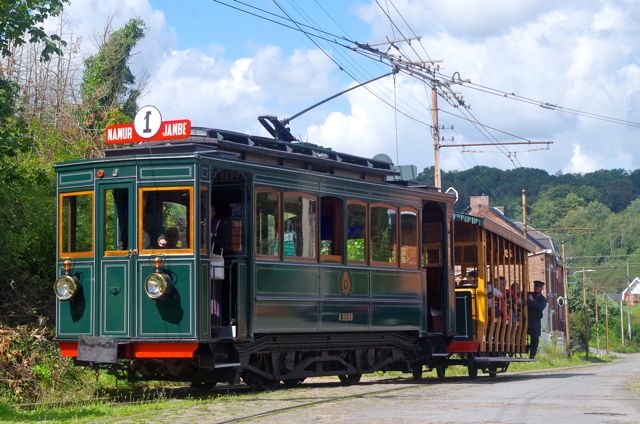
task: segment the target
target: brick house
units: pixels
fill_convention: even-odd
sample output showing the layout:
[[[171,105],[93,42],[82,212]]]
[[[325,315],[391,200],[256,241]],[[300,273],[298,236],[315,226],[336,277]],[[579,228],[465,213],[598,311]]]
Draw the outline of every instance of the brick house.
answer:
[[[638,303],[640,296],[640,278],[635,277],[623,291],[621,295],[623,302],[627,303],[631,305]]]

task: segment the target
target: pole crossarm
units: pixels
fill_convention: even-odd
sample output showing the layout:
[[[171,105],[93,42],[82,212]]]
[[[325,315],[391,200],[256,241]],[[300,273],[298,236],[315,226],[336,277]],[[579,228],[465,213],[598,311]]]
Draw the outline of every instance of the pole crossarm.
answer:
[[[441,148],[446,147],[467,147],[484,146],[507,145],[528,145],[547,144],[545,145],[553,144],[553,141],[504,141],[506,142],[500,141],[501,142],[483,143],[473,143],[451,144],[441,144],[440,146]]]

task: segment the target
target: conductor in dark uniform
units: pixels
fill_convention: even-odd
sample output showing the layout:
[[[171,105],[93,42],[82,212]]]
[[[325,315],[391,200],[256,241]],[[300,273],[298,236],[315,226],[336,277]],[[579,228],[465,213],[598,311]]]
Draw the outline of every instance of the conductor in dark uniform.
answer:
[[[543,311],[547,305],[547,300],[542,293],[542,290],[545,284],[544,282],[537,280],[534,283],[534,291],[528,293],[527,297],[528,317],[528,333],[530,337],[529,352],[529,358],[534,360],[537,353],[541,331],[541,320],[543,316]]]

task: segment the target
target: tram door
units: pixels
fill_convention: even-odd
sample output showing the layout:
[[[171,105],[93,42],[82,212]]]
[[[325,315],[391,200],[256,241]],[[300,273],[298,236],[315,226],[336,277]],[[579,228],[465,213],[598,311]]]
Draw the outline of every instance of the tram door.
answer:
[[[212,243],[211,250],[215,253],[223,253],[225,264],[225,274],[223,279],[211,279],[211,310],[212,336],[217,337],[224,337],[230,331],[232,335],[237,330],[237,336],[245,335],[247,322],[243,319],[245,312],[242,299],[246,296],[246,287],[243,283],[246,279],[247,268],[245,238],[244,230],[247,226],[246,220],[246,187],[244,183],[244,177],[239,173],[231,171],[219,171],[212,184],[211,197],[212,212],[215,210],[216,218],[212,217],[211,231],[212,235]]]
[[[135,277],[135,261],[137,257],[134,216],[136,216],[134,206],[134,198],[135,188],[133,180],[124,182],[120,181],[116,183],[98,182],[96,200],[96,230],[95,228],[97,269],[95,292],[95,305],[96,317],[94,333],[98,336],[127,337],[131,336],[131,319],[129,314],[133,293]]]

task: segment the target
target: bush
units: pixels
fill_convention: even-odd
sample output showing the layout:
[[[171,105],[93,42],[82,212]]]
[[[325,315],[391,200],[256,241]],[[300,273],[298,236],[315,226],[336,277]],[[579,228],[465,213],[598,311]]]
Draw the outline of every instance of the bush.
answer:
[[[0,397],[8,402],[15,403],[27,403],[41,401],[44,394],[52,390],[55,391],[65,387],[69,381],[73,381],[77,371],[68,358],[61,358],[57,344],[51,340],[50,330],[44,326],[21,326],[14,328],[0,326]]]

